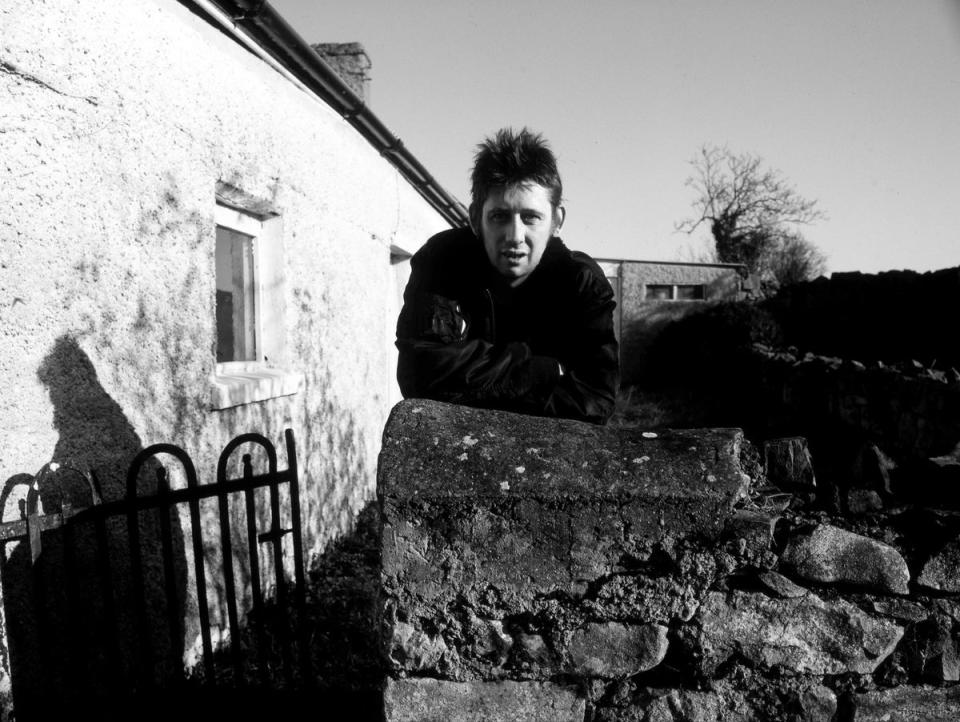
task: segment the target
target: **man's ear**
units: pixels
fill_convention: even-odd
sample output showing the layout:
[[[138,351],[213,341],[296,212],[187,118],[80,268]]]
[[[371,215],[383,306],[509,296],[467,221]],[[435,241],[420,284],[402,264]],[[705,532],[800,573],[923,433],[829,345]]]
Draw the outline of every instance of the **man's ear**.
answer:
[[[559,233],[564,222],[566,213],[564,206],[557,206],[554,210],[554,223],[553,234],[555,235]]]

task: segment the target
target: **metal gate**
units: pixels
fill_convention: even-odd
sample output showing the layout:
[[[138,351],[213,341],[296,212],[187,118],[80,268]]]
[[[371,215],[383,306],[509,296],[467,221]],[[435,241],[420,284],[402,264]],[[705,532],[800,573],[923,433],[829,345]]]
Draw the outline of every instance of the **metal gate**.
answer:
[[[200,484],[192,459],[179,446],[157,443],[138,452],[127,473],[125,498],[105,502],[93,472],[49,464],[31,479],[19,520],[0,524],[0,560],[13,695],[17,719],[45,718],[54,706],[72,708],[124,701],[134,704],[204,690],[308,688],[312,681],[305,599],[305,582],[295,441],[291,429],[285,432],[287,468],[279,471],[275,446],[262,435],[251,433],[235,437],[220,454],[214,483]],[[81,476],[92,500],[89,506],[75,509],[62,494],[59,508],[43,514],[39,500],[60,489],[67,475]],[[181,486],[171,489],[171,473],[161,460],[165,455],[179,463]],[[232,457],[245,444],[239,476],[228,475]]]

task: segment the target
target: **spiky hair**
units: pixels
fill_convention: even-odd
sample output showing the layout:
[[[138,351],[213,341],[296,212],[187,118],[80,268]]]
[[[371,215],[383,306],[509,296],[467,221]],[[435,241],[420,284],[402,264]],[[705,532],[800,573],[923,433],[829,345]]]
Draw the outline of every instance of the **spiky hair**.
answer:
[[[541,135],[525,127],[518,132],[510,128],[503,128],[477,146],[471,178],[471,213],[479,214],[492,188],[536,183],[548,189],[552,205],[556,208],[560,205],[562,197],[562,184],[555,157],[547,142]]]

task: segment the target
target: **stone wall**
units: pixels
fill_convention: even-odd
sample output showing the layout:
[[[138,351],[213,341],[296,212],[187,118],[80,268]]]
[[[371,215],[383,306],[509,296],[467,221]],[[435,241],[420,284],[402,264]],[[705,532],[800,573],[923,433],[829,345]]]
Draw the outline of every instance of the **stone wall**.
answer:
[[[770,424],[777,425],[791,423],[812,429],[819,425],[842,424],[862,438],[879,444],[890,454],[906,458],[927,458],[950,454],[960,441],[960,374],[952,368],[946,371],[924,366],[918,362],[887,364],[876,362],[866,364],[834,357],[778,351],[758,345],[757,350],[764,358],[762,384],[768,396],[768,410],[779,409],[771,414]]]
[[[867,493],[841,514],[825,511],[806,440],[794,437],[750,444],[738,429],[700,429],[651,432],[638,428],[609,428],[410,400],[396,406],[386,428],[377,481],[383,522],[381,541],[381,627],[387,674],[383,701],[387,720],[654,720],[696,722],[711,720],[945,720],[960,717],[960,585],[960,516],[950,508],[874,504]]]
[[[913,359],[943,369],[953,366],[960,368],[960,337],[948,330],[945,321],[960,305],[960,266],[923,273],[905,270],[868,274],[858,272],[836,273],[810,282],[787,287],[766,304],[778,319],[790,344],[814,353],[863,361],[880,360],[888,363]]]

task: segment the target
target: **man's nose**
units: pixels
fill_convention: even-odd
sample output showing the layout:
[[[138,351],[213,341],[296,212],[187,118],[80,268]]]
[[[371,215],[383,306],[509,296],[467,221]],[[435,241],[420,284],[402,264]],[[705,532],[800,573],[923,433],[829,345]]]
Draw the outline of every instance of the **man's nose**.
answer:
[[[525,239],[525,228],[521,218],[518,216],[514,216],[511,221],[507,230],[507,240],[513,244],[523,244]]]

